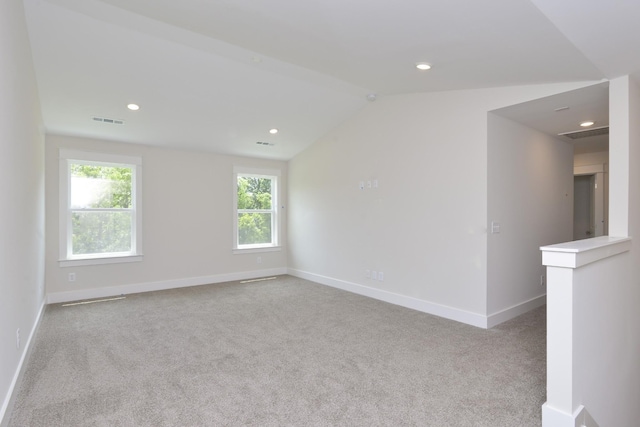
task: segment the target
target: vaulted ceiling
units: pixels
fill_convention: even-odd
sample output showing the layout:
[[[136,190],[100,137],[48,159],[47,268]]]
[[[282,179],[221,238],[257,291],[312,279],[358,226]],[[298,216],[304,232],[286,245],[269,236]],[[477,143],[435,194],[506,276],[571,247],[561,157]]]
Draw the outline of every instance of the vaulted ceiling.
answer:
[[[408,0],[399,2],[326,0],[322,2],[227,0],[24,0],[45,125],[48,132],[154,145],[278,159],[289,159],[367,104],[367,95],[375,94],[379,98],[395,94],[574,81],[595,81],[640,73],[640,26],[635,24],[640,15],[640,2],[632,0],[584,1],[576,0],[493,0],[487,3],[468,0]],[[416,62],[432,63],[430,71],[417,71]],[[121,120],[124,124],[105,123],[94,118]],[[140,111],[129,111],[126,104],[139,103]],[[273,127],[280,130],[275,136],[268,132]]]

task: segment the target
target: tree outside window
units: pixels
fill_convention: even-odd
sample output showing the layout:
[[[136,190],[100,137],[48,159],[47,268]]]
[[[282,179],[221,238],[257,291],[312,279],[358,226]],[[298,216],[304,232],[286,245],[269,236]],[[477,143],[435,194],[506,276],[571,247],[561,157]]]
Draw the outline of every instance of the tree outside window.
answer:
[[[277,177],[272,176],[237,174],[237,248],[276,246],[276,210],[277,202],[275,201]]]
[[[111,166],[75,163],[71,162],[70,170],[71,255],[101,254],[131,252],[132,248],[132,226],[134,219],[134,214],[132,202],[132,182],[133,168],[125,166]]]
[[[142,218],[140,210],[142,157],[73,150],[60,148],[60,241],[60,266],[70,266],[142,261]]]

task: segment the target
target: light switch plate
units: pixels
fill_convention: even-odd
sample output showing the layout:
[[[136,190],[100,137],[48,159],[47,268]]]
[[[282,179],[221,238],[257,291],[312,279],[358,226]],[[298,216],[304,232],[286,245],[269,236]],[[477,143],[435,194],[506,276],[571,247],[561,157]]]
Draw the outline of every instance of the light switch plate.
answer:
[[[499,234],[500,232],[500,223],[495,221],[492,221],[491,224],[491,234]]]

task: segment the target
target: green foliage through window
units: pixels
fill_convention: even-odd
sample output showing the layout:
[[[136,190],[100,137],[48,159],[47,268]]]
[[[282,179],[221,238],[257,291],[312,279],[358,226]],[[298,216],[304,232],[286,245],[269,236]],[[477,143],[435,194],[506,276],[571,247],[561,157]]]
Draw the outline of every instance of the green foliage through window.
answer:
[[[77,255],[109,253],[127,252],[131,251],[131,233],[132,213],[128,212],[81,212],[75,211],[72,215],[72,254]]]
[[[72,207],[83,208],[131,208],[131,203],[132,189],[131,185],[132,181],[132,167],[101,166],[73,163],[71,166],[71,203]]]
[[[268,245],[274,242],[273,230],[274,226],[273,192],[272,188],[276,179],[272,177],[262,177],[242,175],[238,175],[237,181],[238,237],[238,245]]]
[[[78,163],[71,163],[70,167],[71,177],[70,197],[71,211],[71,254],[77,255],[129,252],[132,250],[132,225],[135,220],[132,202],[132,185],[133,167],[114,165],[102,165]]]

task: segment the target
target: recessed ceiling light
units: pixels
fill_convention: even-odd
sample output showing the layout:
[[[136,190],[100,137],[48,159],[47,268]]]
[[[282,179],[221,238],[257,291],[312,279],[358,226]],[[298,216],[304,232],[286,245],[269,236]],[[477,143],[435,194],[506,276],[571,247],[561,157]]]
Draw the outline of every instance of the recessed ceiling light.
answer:
[[[272,134],[276,134],[278,133],[278,129],[277,128],[273,128],[269,130],[269,133]]]
[[[140,109],[139,105],[132,103],[131,103],[127,105],[127,108],[133,111],[136,111]]]
[[[593,121],[585,121],[581,123],[580,122],[580,126],[585,127],[589,127],[595,124],[595,122]]]
[[[425,62],[419,62],[415,64],[416,68],[422,71],[425,71],[431,69],[431,65]]]

